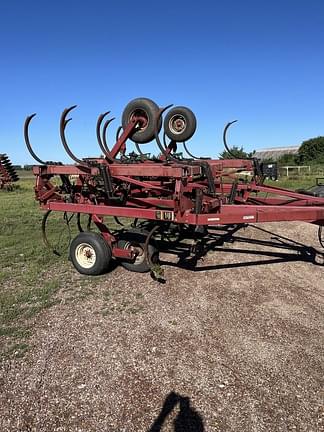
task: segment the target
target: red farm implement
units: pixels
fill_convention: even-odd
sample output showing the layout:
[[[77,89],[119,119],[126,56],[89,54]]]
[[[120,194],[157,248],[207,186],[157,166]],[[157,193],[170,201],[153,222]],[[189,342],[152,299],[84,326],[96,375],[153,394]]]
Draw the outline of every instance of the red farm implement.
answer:
[[[115,144],[109,148],[107,141],[107,129],[112,120],[107,118],[109,112],[101,114],[98,118],[96,130],[97,139],[102,153],[101,157],[80,159],[75,156],[68,144],[66,136],[67,117],[75,106],[64,110],[60,122],[60,134],[63,146],[75,164],[68,165],[57,162],[42,161],[33,151],[29,138],[29,126],[34,115],[27,117],[24,130],[27,148],[39,164],[32,169],[36,178],[35,193],[42,209],[46,211],[42,226],[44,239],[47,245],[46,222],[51,212],[61,212],[65,215],[76,215],[80,233],[70,243],[70,259],[79,272],[94,275],[104,272],[112,258],[119,260],[123,266],[133,271],[146,272],[157,263],[159,245],[173,245],[173,241],[166,241],[171,238],[188,237],[197,241],[203,237],[209,229],[224,227],[235,230],[250,223],[289,221],[305,221],[319,226],[319,240],[323,246],[322,229],[324,222],[324,198],[313,192],[298,192],[265,185],[262,166],[257,159],[232,159],[220,160],[196,157],[189,151],[186,142],[195,134],[196,120],[192,111],[184,107],[160,108],[150,99],[141,98],[131,101],[124,110],[121,125],[117,130]],[[155,139],[160,155],[152,157],[142,151],[143,145]],[[133,221],[130,229],[123,227],[114,231],[115,223],[122,225],[118,218],[128,218]],[[89,215],[87,232],[83,231],[80,221],[81,214]],[[128,140],[132,141],[136,151],[126,154]],[[224,145],[230,154],[225,138],[230,122],[225,128],[223,136]],[[176,152],[181,144],[188,157]],[[98,232],[89,231],[90,222],[96,226]],[[162,126],[163,134],[160,140]]]
[[[15,169],[6,154],[0,154],[0,189],[12,190],[13,186],[13,183],[17,182],[19,179]]]

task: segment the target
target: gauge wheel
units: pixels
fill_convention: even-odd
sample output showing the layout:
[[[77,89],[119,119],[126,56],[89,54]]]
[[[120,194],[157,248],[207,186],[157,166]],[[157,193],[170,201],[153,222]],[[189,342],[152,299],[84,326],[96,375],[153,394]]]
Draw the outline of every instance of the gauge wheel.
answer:
[[[71,243],[70,248],[70,258],[74,266],[79,273],[89,275],[99,275],[105,272],[108,268],[112,255],[111,248],[100,234],[92,232],[82,232],[76,236]]]

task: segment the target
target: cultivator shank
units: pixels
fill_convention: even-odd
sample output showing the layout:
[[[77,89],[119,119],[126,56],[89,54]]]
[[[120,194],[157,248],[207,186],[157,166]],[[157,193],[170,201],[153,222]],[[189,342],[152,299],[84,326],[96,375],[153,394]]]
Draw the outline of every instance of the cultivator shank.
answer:
[[[122,259],[125,265],[136,271],[148,270],[154,261],[153,257],[158,254],[149,241],[158,232],[162,235],[171,229],[191,226],[195,229],[200,226],[205,228],[212,225],[241,224],[263,222],[300,220],[320,225],[324,225],[324,198],[264,185],[261,167],[256,159],[225,159],[195,158],[188,148],[187,142],[195,132],[196,122],[194,114],[186,107],[176,107],[169,110],[163,122],[162,116],[171,106],[161,109],[150,99],[136,99],[127,104],[122,117],[122,125],[117,131],[115,144],[111,147],[107,144],[107,129],[113,119],[107,119],[108,111],[98,117],[96,133],[102,157],[79,159],[70,149],[65,134],[66,127],[70,120],[66,118],[75,106],[63,111],[60,124],[60,134],[63,146],[75,164],[71,165],[41,161],[31,148],[28,130],[32,116],[28,117],[25,124],[25,137],[27,146],[40,165],[34,166],[33,171],[36,177],[35,194],[43,210],[89,215],[101,234],[98,238],[94,233],[80,233],[81,239],[72,242],[71,259],[78,270],[84,273],[95,274],[104,270],[91,263],[92,257],[102,255],[109,260],[112,256]],[[106,216],[121,217],[147,221],[136,232],[128,231],[129,241],[125,228],[115,233],[109,226]],[[142,152],[143,144],[156,140],[159,153],[152,157]],[[127,142],[132,140],[138,152],[133,151],[127,154]],[[184,158],[182,153],[176,153],[181,142],[190,158]],[[226,133],[232,122],[225,127],[223,139],[225,146],[230,153],[226,140]],[[89,262],[81,260],[82,253],[89,257]],[[162,125],[164,130],[162,142],[159,136]],[[58,176],[61,180],[59,185],[52,180]],[[89,245],[84,247],[80,250],[80,244]]]

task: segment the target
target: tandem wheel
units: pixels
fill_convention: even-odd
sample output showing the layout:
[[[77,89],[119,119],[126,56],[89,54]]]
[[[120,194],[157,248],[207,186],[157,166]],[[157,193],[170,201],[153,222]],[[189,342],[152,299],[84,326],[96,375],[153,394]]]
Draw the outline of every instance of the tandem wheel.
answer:
[[[132,248],[136,253],[136,257],[131,261],[121,261],[121,265],[125,268],[131,271],[136,272],[143,273],[151,271],[151,263],[156,264],[158,261],[158,250],[154,244],[150,243],[147,248],[148,258],[145,252],[145,244],[148,233],[141,230],[130,230],[121,234],[117,244],[119,248],[125,249]]]
[[[134,115],[143,118],[144,123],[130,138],[131,140],[140,144],[148,143],[154,138],[155,130],[155,125],[159,112],[159,108],[157,104],[150,99],[146,98],[138,98],[129,102],[125,108],[122,115],[122,125],[124,130],[132,119]],[[160,131],[162,124],[162,120],[160,120],[158,127],[158,131]]]
[[[92,232],[82,232],[76,236],[71,243],[70,248],[70,257],[74,266],[79,273],[89,275],[99,275],[103,273],[108,269],[112,256],[111,248],[100,234]]]
[[[164,122],[164,130],[167,136],[172,140],[179,142],[183,142],[188,140],[192,137],[196,130],[196,124],[197,126],[196,118],[194,114],[189,108],[181,106],[172,108],[165,117]]]

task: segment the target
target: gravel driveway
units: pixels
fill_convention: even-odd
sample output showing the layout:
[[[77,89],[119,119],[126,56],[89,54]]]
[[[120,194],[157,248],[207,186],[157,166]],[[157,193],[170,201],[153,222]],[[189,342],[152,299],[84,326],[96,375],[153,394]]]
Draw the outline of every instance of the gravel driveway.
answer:
[[[262,230],[252,226],[237,232],[235,242],[222,244],[199,261],[196,271],[175,266],[174,256],[164,255],[166,283],[161,285],[146,274],[131,273],[119,267],[98,280],[92,294],[82,299],[69,299],[69,287],[88,280],[70,268],[57,294],[61,302],[38,315],[34,323],[30,349],[23,358],[2,361],[0,375],[0,430],[4,432],[61,431],[85,432],[176,431],[256,431],[323,431],[323,322],[324,268],[321,257],[313,248],[319,248],[316,238],[316,227],[303,223],[261,224]],[[272,247],[274,242],[282,247]],[[299,243],[290,243],[287,238]]]

